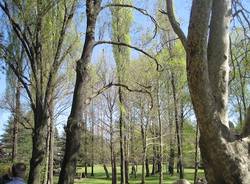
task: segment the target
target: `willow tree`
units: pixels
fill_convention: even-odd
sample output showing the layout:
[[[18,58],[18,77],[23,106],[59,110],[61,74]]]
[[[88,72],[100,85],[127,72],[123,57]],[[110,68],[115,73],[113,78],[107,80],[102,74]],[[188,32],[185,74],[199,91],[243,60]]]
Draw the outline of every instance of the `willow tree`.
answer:
[[[30,169],[28,183],[33,184],[41,183],[40,179],[41,177],[41,169],[45,161],[46,129],[48,124],[49,112],[53,99],[52,95],[56,85],[56,75],[62,63],[69,52],[70,47],[64,46],[64,41],[67,29],[70,25],[76,5],[76,1],[74,0],[66,2],[61,2],[62,4],[56,1],[26,0],[28,1],[1,1],[0,6],[1,10],[6,16],[9,21],[12,30],[19,40],[23,50],[24,50],[26,61],[26,66],[21,76],[18,72],[17,65],[21,62],[17,60],[6,61],[7,63],[16,75],[27,94],[34,117],[34,123],[32,141],[32,157],[30,161]],[[44,24],[51,20],[51,18],[47,13],[57,6],[61,6],[61,10],[63,13],[59,16],[60,22],[54,29],[58,29],[55,39],[53,39],[53,44],[46,36],[47,27]],[[44,53],[46,46],[50,41],[52,49],[52,57],[48,58]],[[20,17],[16,20],[10,10],[10,6],[15,8]],[[8,48],[4,48],[5,58],[11,54]]]
[[[132,14],[131,9],[127,9],[119,7],[111,9],[112,13],[112,40],[116,42],[130,43],[130,34],[129,34],[132,21]],[[128,155],[126,154],[127,150],[126,145],[126,136],[124,136],[124,131],[126,127],[125,122],[126,111],[125,104],[125,95],[123,90],[120,86],[118,89],[118,95],[120,111],[119,123],[120,129],[120,152],[121,180],[122,184],[128,183]],[[126,47],[122,47],[118,45],[113,45],[113,51],[117,69],[117,73],[118,83],[125,83],[125,77],[124,73],[126,69],[126,65],[127,65],[130,59],[130,49]],[[127,4],[131,3],[131,0],[113,0],[112,2],[115,4],[122,4],[126,3]]]
[[[230,22],[232,15],[230,0],[193,0],[187,39],[174,16],[173,9],[172,0],[167,0],[167,14],[174,30],[181,40],[186,51],[187,59],[187,71],[188,83],[192,101],[199,127],[200,133],[200,148],[202,157],[204,164],[206,177],[209,183],[218,184],[246,184],[250,182],[249,159],[249,137],[250,133],[249,128],[249,122],[246,122],[245,130],[243,129],[244,134],[240,136],[236,136],[231,133],[229,127],[227,110],[228,104],[228,89],[229,67],[228,63],[229,59],[229,42]]]

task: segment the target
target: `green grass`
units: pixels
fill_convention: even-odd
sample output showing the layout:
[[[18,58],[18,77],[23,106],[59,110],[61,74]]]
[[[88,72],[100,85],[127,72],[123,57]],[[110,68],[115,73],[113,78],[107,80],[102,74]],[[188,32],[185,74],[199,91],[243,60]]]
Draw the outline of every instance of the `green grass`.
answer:
[[[111,184],[111,177],[110,179],[106,179],[105,173],[103,167],[99,165],[98,165],[94,167],[94,177],[88,176],[88,178],[81,179],[77,179],[76,178],[75,183],[80,184]],[[171,184],[178,179],[178,174],[177,176],[176,170],[174,176],[170,176],[166,174],[166,168],[164,168],[164,184]],[[141,168],[142,167],[138,166],[137,171],[137,178],[134,178],[130,177],[129,183],[132,184],[139,184],[141,179]],[[185,179],[189,180],[192,184],[193,180],[194,172],[194,169],[185,169],[184,171],[185,175]],[[157,184],[159,183],[158,179],[158,175],[153,176],[147,177],[145,179],[146,184]],[[198,177],[203,177],[204,175],[203,171],[201,170],[199,170],[198,175]],[[120,183],[119,180],[119,173],[120,169],[118,166],[117,170],[118,178],[118,183]],[[83,170],[83,168],[78,168],[77,170],[78,172],[82,172]],[[112,168],[108,167],[109,173],[111,176],[111,169]],[[90,172],[90,168],[88,168],[88,172]]]

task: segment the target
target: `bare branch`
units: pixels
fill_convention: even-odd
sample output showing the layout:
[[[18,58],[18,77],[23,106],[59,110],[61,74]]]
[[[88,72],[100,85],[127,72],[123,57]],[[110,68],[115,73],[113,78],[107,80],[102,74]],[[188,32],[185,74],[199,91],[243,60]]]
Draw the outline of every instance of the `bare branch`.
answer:
[[[100,10],[101,11],[106,8],[116,7],[131,8],[136,10],[142,14],[150,18],[154,25],[154,33],[152,37],[148,42],[149,42],[154,39],[157,33],[157,30],[159,26],[158,26],[157,22],[154,17],[150,15],[147,11],[148,10],[142,9],[144,8],[139,8],[130,4],[116,4],[110,3],[112,4],[107,4],[101,7]]]
[[[178,36],[181,41],[183,46],[186,51],[187,51],[187,39],[184,33],[180,27],[180,25],[178,21],[176,20],[173,9],[173,1],[171,0],[166,0],[167,6],[167,12],[165,12],[162,10],[160,10],[160,12],[167,15],[171,24],[172,27],[174,31]]]
[[[157,59],[153,56],[145,51],[137,47],[130,45],[126,43],[121,42],[107,41],[96,41],[94,45],[92,46],[94,47],[98,45],[104,44],[117,45],[128,47],[142,53],[148,57],[155,61],[156,65],[156,70],[158,71],[162,71],[162,67],[159,63]]]
[[[13,64],[9,61],[9,57],[7,56],[11,56],[10,54],[12,53],[7,52],[9,51],[3,48],[0,49],[2,50],[6,53],[3,56],[4,60],[5,60],[7,65],[9,65],[9,66],[12,70],[16,76],[23,86],[26,91],[29,98],[31,104],[31,108],[34,110],[35,109],[35,105],[32,97],[31,91],[29,89],[28,85],[25,81],[22,75],[18,74],[20,73]],[[10,58],[14,59],[13,57]]]
[[[24,48],[28,57],[29,57],[30,61],[34,60],[33,59],[33,51],[31,45],[28,40],[26,36],[22,31],[20,25],[16,22],[15,21],[11,16],[8,8],[7,4],[6,2],[4,6],[1,2],[0,4],[0,7],[8,18],[10,22],[12,27],[20,41],[21,41],[22,45]]]
[[[86,105],[90,104],[91,100],[96,97],[103,93],[105,91],[113,86],[119,87],[123,87],[124,88],[130,92],[144,93],[149,95],[151,100],[150,110],[151,109],[153,108],[153,98],[151,94],[148,90],[142,89],[134,89],[128,88],[130,87],[124,84],[118,83],[116,83],[110,82],[110,83],[102,87],[102,88],[98,90],[89,97],[86,99],[85,103]]]

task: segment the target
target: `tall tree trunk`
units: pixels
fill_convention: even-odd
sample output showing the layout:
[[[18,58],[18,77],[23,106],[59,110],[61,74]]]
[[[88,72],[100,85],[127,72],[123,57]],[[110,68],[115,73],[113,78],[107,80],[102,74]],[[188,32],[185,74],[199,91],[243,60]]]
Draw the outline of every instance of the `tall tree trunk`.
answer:
[[[189,26],[188,39],[184,38],[183,33],[176,23],[173,19],[173,10],[168,11],[169,17],[171,24],[177,26],[176,32],[182,41],[186,51],[187,59],[187,75],[189,88],[192,101],[199,126],[200,134],[200,148],[203,162],[204,162],[205,173],[208,183],[219,184],[247,184],[250,180],[249,167],[248,148],[249,140],[246,136],[250,135],[248,131],[242,139],[237,138],[230,133],[227,111],[228,101],[228,89],[229,69],[228,65],[229,51],[229,35],[231,15],[231,0],[220,0],[216,1],[210,0],[205,1],[193,1]],[[168,0],[168,7],[173,2]]]
[[[120,168],[121,180],[121,184],[126,184],[126,180],[125,167],[125,162],[124,145],[124,126],[123,111],[123,107],[121,107],[123,103],[123,98],[121,90],[121,87],[119,87],[118,92],[120,107],[120,115],[119,120],[120,136]]]
[[[176,80],[174,75],[172,71],[171,74],[171,81],[173,93],[174,105],[175,119],[176,131],[177,141],[178,157],[177,167],[179,168],[179,175],[180,179],[182,179],[184,178],[183,167],[182,155],[181,144],[180,126],[180,123],[178,117],[178,109],[177,104],[178,104],[176,95],[176,91],[175,80]]]
[[[92,102],[91,117],[91,124],[92,122],[91,127],[91,176],[94,176],[94,123],[95,119],[94,116],[94,109],[93,104]]]
[[[198,170],[199,166],[198,155],[198,148],[199,150],[198,145],[198,133],[199,135],[198,131],[199,133],[198,122],[196,125],[196,131],[195,146],[195,165],[194,169],[195,167],[194,179],[194,183],[196,183],[197,179]]]
[[[116,184],[117,182],[117,174],[116,161],[116,157],[114,151],[113,153],[113,157],[112,172],[112,184]]]
[[[45,145],[46,141],[46,131],[48,119],[48,113],[46,113],[47,111],[42,109],[40,105],[37,105],[37,109],[35,114],[34,115],[35,122],[34,123],[34,129],[35,131],[32,137],[33,142],[32,157],[30,161],[30,170],[29,175],[28,184],[35,184],[40,183],[41,169],[44,163],[46,149]]]
[[[51,136],[50,132],[51,126],[51,121],[49,117],[47,128],[47,132],[46,143],[46,152],[45,165],[45,169],[44,173],[43,184],[47,184],[48,182],[48,177],[49,163],[50,147],[50,136]]]
[[[157,98],[157,112],[159,127],[159,145],[160,143],[159,150],[159,161],[158,165],[159,175],[159,184],[162,184],[163,182],[163,169],[162,165],[163,159],[163,145],[162,128],[162,124],[160,112],[160,99],[159,94],[160,96],[159,91],[160,93],[159,89],[160,85],[159,87],[159,82],[158,80],[156,96]]]
[[[129,180],[129,148],[128,143],[129,145],[128,139],[128,135],[126,135],[125,137],[124,135],[124,139],[125,151],[124,149],[125,153],[125,178],[126,184],[130,183],[128,182]],[[126,134],[127,134],[129,133],[127,127],[126,128]]]
[[[153,154],[152,165],[152,169],[151,176],[154,176],[156,172],[156,167],[155,169],[156,165],[156,150],[155,139],[153,139]],[[155,131],[155,127],[153,127],[153,137],[155,137],[156,136]]]
[[[87,67],[91,60],[93,49],[94,44],[95,28],[96,20],[98,13],[100,9],[101,0],[86,0],[86,6],[87,22],[85,40],[81,58],[77,61],[76,72],[76,79],[71,110],[71,112],[67,122],[66,135],[66,147],[61,170],[58,183],[61,184],[74,184],[74,178],[76,170],[76,165],[80,147],[80,139],[83,116],[84,107],[84,103],[86,99],[86,85],[88,81],[88,71]]]
[[[12,152],[12,163],[14,163],[16,161],[17,151],[18,132],[18,128],[20,114],[21,109],[20,104],[20,98],[21,84],[18,80],[17,82],[15,98],[15,103],[16,101],[15,108],[14,120],[13,131],[13,135]]]
[[[48,183],[46,184],[53,184],[53,178],[54,162],[54,138],[55,134],[54,119],[54,108],[52,103],[51,102],[52,106],[49,107],[50,121],[50,134],[49,139],[50,137],[49,141],[50,145],[49,143],[49,161],[48,170],[49,168],[48,173]]]
[[[113,108],[109,108],[110,112],[110,149],[111,159],[112,175],[112,184],[117,184],[117,179],[116,164],[116,159],[114,147],[114,143],[113,136],[114,132],[113,127]]]
[[[150,172],[149,169],[149,160],[147,156],[146,156],[145,164],[146,170],[146,177],[149,177],[150,174],[148,173]],[[147,153],[145,154],[147,155]]]
[[[143,147],[142,152],[142,171],[141,180],[141,184],[145,184],[145,169],[146,153],[146,142],[145,135],[145,131],[143,123],[143,113],[141,113],[141,135]],[[142,109],[141,111],[143,111]]]
[[[113,141],[111,137],[110,151],[111,155],[111,162],[112,176],[112,184],[116,184],[117,183],[116,172],[116,162],[115,164],[116,160],[114,152]]]

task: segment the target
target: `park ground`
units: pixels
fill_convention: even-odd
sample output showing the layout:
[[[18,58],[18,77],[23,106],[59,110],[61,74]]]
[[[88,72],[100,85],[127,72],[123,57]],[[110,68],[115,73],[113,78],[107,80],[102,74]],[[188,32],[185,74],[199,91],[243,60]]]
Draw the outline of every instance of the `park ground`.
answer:
[[[98,165],[94,167],[94,176],[91,177],[89,173],[89,175],[88,178],[78,179],[75,180],[75,183],[78,184],[111,184],[111,178],[109,179],[106,178],[104,170],[102,166],[100,165]],[[164,168],[164,184],[171,184],[178,179],[178,175],[175,169],[175,173],[174,176],[170,176],[167,174],[166,173],[166,168]],[[136,178],[132,177],[130,177],[129,182],[131,184],[139,184],[141,180],[141,166],[138,166],[137,171],[137,176]],[[187,168],[184,170],[185,174],[185,179],[186,179],[191,183],[193,183],[194,173],[194,169],[188,168]],[[146,177],[145,180],[146,184],[157,184],[159,183],[158,178],[158,174],[157,174],[154,176]],[[198,173],[198,177],[204,177],[204,173],[203,170],[199,170]],[[80,173],[84,171],[84,168],[78,168],[76,172]],[[119,180],[119,172],[120,168],[117,168],[118,176],[118,182]],[[90,173],[91,170],[92,169],[88,168],[88,172]],[[108,167],[109,172],[112,170],[110,169],[112,168]],[[109,173],[110,175],[112,174],[110,173]]]

